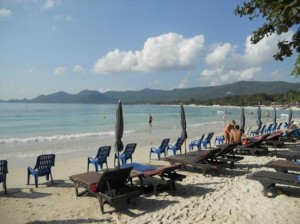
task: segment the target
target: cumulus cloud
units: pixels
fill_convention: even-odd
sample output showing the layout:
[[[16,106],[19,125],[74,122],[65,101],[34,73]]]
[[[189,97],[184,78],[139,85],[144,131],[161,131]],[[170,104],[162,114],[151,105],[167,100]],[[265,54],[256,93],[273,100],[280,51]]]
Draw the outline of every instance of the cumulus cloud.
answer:
[[[251,44],[250,40],[251,36],[246,37],[244,48],[241,53],[236,53],[236,47],[233,47],[230,43],[226,43],[222,45],[218,45],[213,48],[206,56],[205,61],[209,68],[204,69],[200,74],[200,80],[206,84],[214,85],[221,84],[229,83],[242,80],[251,80],[256,79],[262,70],[262,66],[274,60],[273,57],[277,50],[277,43],[282,39],[291,40],[293,33],[289,32],[279,36],[275,34],[263,39],[257,44]],[[278,75],[278,73],[273,73],[274,76]],[[272,73],[268,76],[272,77]]]
[[[170,70],[188,68],[192,67],[200,52],[204,45],[204,36],[202,35],[195,36],[191,38],[186,38],[176,33],[169,33],[160,36],[148,38],[144,44],[143,49],[138,51],[121,51],[118,49],[109,52],[95,63],[93,70],[97,73],[113,73],[133,71],[136,72],[146,72],[164,70]]]
[[[11,10],[4,8],[0,8],[0,18],[6,17],[10,17],[12,13],[11,14]]]
[[[80,65],[76,65],[73,67],[73,71],[78,73],[82,73],[84,70],[82,66]]]
[[[66,68],[64,67],[56,67],[54,70],[54,74],[57,75],[63,75],[65,72]]]
[[[186,75],[185,75],[178,85],[177,88],[182,89],[183,88],[187,88],[189,86],[189,82],[190,72]]]
[[[223,67],[219,67],[217,68],[211,69],[207,69],[203,70],[200,76],[201,81],[206,83],[210,85],[218,85],[226,83],[239,81],[246,80],[250,80],[254,79],[261,70],[261,67],[252,67],[246,68],[242,70],[227,70]]]
[[[288,32],[279,36],[279,35],[274,34],[261,40],[259,43],[255,44],[251,44],[251,40],[250,42],[251,37],[249,35],[247,38],[245,44],[245,46],[243,58],[248,64],[257,64],[262,63],[273,60],[273,56],[277,51],[277,43],[281,40],[291,40],[293,34],[292,32]]]
[[[47,0],[43,6],[42,9],[47,10],[51,9],[58,5],[60,5],[60,1],[56,0]]]
[[[219,45],[210,53],[206,56],[205,60],[207,64],[219,64],[223,62],[228,54],[233,51],[233,47],[230,43],[226,43],[222,45]]]

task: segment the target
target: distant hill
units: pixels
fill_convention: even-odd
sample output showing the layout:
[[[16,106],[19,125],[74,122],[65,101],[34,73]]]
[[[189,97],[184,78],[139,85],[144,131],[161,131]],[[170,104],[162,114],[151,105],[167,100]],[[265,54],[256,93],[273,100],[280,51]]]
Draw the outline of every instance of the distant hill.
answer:
[[[197,102],[228,96],[249,95],[260,93],[272,94],[288,92],[290,90],[295,90],[300,91],[300,83],[291,83],[279,81],[273,82],[243,81],[235,83],[217,86],[188,88],[184,89],[162,90],[145,89],[138,91],[110,91],[103,93],[96,91],[84,90],[76,94],[69,94],[63,91],[47,95],[42,95],[30,100],[25,99],[21,100],[10,100],[5,102],[17,102],[40,103],[77,103],[100,104],[116,103],[120,99],[123,103],[132,104],[140,104],[144,103],[157,104],[165,103],[190,102],[196,101]]]

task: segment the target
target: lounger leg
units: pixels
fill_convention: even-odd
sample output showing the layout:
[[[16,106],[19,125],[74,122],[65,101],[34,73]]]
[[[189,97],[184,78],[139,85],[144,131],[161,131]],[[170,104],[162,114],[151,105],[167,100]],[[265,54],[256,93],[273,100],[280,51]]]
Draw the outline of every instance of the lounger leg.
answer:
[[[103,201],[101,197],[97,198],[99,199],[100,207],[101,212],[104,213],[104,205]]]
[[[6,181],[5,179],[3,182],[3,186],[6,196],[7,194]]]
[[[27,185],[29,185],[30,179],[30,173],[29,169],[26,170],[28,171],[27,174],[28,174],[27,179]]]
[[[87,172],[89,172],[89,157],[87,160]]]
[[[37,189],[38,185],[38,175],[36,174],[34,176],[35,182],[35,186]]]

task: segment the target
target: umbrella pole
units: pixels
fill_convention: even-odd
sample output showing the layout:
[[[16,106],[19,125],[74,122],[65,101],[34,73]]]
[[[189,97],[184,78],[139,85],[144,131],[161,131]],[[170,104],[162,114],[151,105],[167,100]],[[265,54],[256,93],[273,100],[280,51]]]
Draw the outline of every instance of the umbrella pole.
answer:
[[[185,146],[185,156],[187,152],[186,147],[186,139],[184,140]]]
[[[119,156],[120,152],[119,154],[119,149],[117,149],[118,153],[117,151],[118,161],[118,166],[117,168],[119,171],[120,167],[120,161]]]

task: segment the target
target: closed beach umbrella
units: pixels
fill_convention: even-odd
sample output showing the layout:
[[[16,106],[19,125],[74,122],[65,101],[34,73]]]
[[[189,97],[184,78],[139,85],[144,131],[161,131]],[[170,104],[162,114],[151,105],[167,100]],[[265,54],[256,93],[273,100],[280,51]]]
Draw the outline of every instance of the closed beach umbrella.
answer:
[[[261,119],[261,109],[260,102],[258,103],[257,116],[257,122],[256,122],[259,128],[260,127],[261,127],[262,124]]]
[[[240,118],[240,127],[241,125],[240,129],[243,133],[245,129],[245,115],[244,108],[242,108]]]
[[[116,152],[119,159],[119,152],[123,150],[123,143],[121,139],[122,139],[123,133],[124,124],[123,117],[122,104],[120,100],[119,100],[116,112],[116,117],[115,134],[115,146]],[[118,169],[120,168],[120,162],[118,158]]]
[[[292,121],[292,111],[290,107],[288,118],[288,122],[287,122],[289,126],[291,125]]]
[[[186,153],[186,140],[187,136],[186,125],[186,120],[184,108],[182,103],[180,106],[180,108],[181,122],[182,132],[181,137],[184,138],[185,146],[185,155]]]
[[[273,122],[274,128],[277,122],[276,119],[277,121],[276,109],[274,106],[273,111]]]

